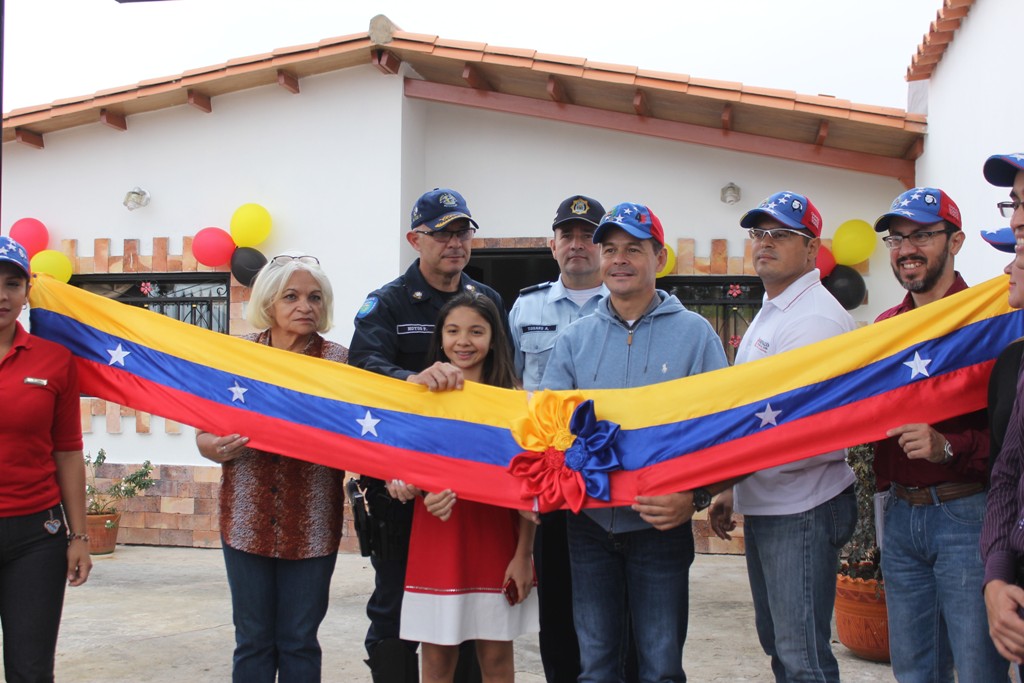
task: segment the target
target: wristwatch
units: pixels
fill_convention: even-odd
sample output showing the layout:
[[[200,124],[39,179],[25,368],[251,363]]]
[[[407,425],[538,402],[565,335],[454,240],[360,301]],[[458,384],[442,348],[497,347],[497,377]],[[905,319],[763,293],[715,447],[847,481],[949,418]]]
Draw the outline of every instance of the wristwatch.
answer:
[[[700,511],[704,510],[710,506],[712,502],[712,495],[708,489],[702,487],[692,490],[692,500],[695,511]]]
[[[954,455],[951,444],[947,440],[944,446],[944,457],[941,464],[946,464],[950,462],[954,457]]]

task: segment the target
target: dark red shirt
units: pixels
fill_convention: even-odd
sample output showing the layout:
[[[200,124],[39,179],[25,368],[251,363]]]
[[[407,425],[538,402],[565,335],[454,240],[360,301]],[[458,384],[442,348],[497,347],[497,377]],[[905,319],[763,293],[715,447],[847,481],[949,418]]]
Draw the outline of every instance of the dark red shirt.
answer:
[[[61,495],[56,476],[56,464],[53,453],[57,451],[77,451],[83,448],[80,413],[80,398],[76,368],[71,354],[64,346],[30,335],[17,323],[12,347],[0,362],[0,518],[37,513],[61,502]]]
[[[948,464],[937,464],[921,459],[909,460],[895,437],[875,443],[874,468],[879,492],[888,488],[892,481],[907,487],[926,487],[951,482],[988,484],[989,432],[986,410],[980,410],[936,423],[931,426],[948,440],[954,453],[954,459]],[[876,318],[876,322],[890,318],[915,308],[912,296],[909,291],[902,303],[883,312]],[[969,286],[957,272],[956,279],[943,298],[964,290]]]

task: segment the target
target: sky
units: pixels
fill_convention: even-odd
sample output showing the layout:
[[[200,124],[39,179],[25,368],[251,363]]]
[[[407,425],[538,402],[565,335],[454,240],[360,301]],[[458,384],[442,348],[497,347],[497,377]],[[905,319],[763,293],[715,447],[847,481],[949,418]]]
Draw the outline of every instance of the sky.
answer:
[[[906,69],[943,0],[631,0],[619,4],[604,0],[522,0],[512,3],[475,0],[177,0],[120,4],[114,0],[5,0],[3,112],[184,71],[278,48],[367,31],[371,17],[383,13],[405,31],[577,57],[810,94],[826,94],[866,104],[906,108]]]

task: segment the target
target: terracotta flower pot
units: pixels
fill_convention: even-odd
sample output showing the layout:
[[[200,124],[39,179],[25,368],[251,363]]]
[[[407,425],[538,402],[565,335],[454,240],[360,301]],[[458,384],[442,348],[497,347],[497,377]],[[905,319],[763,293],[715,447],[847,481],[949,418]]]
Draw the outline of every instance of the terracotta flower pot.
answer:
[[[121,514],[119,512],[113,514],[87,515],[87,533],[90,538],[90,554],[96,555],[113,553],[115,549]]]
[[[854,579],[844,575],[837,575],[835,611],[837,634],[840,642],[858,656],[873,661],[890,662],[888,623],[884,588],[877,580]]]

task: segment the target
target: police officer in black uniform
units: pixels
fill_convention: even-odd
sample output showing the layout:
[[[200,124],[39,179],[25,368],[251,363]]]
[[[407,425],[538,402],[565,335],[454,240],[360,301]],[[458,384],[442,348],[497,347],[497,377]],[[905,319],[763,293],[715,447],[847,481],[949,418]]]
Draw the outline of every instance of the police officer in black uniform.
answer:
[[[456,190],[439,188],[423,194],[413,206],[410,232],[405,236],[420,256],[403,275],[371,293],[359,309],[349,352],[350,365],[403,380],[425,369],[428,346],[441,308],[451,297],[464,290],[477,291],[491,298],[503,314],[505,309],[499,293],[462,273],[469,260],[473,235],[478,228],[462,196]],[[369,528],[360,530],[361,538],[368,533],[376,584],[366,609],[371,622],[365,642],[374,683],[414,683],[418,680],[417,643],[399,640],[399,625],[413,507],[391,497],[384,481],[363,476],[359,484],[369,508]],[[479,681],[473,643],[462,649],[455,681]]]

